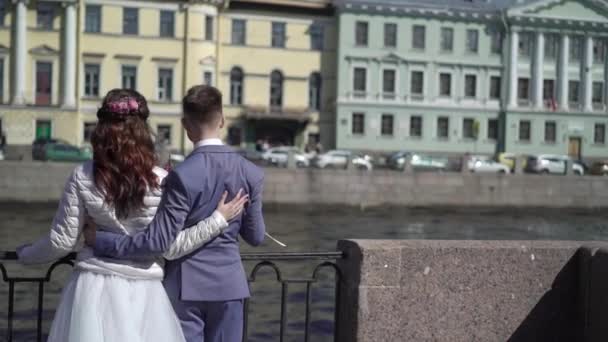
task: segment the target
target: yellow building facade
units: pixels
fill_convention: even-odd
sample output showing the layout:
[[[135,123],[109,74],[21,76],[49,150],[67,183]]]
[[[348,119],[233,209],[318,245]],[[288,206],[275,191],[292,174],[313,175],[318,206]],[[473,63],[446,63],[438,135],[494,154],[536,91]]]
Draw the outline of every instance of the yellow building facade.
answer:
[[[227,138],[232,144],[249,145],[266,140],[269,144],[305,146],[320,142],[325,146],[331,145],[334,130],[333,117],[335,94],[336,28],[328,1],[277,0],[273,1],[250,1],[231,1],[220,16],[218,35],[218,87],[224,94],[226,107],[224,112],[228,119]]]
[[[181,99],[187,89],[195,84],[213,84],[224,93],[227,119],[226,138],[231,144],[243,147],[262,137],[277,143],[302,144],[317,140],[327,119],[328,135],[333,135],[333,117],[322,113],[330,112],[335,90],[335,29],[327,1],[238,1],[206,0],[202,1],[68,0],[5,0],[0,2],[0,129],[6,134],[8,146],[27,159],[27,149],[36,138],[57,138],[79,146],[87,144],[96,121],[96,109],[106,92],[115,88],[135,88],[148,99],[152,115],[149,123],[159,139],[178,151],[191,149],[180,126]],[[234,44],[233,23],[235,19],[244,23],[244,44]],[[271,73],[280,71],[281,89],[274,86],[273,91],[281,94],[271,105]],[[233,101],[236,89],[230,73],[236,68],[241,69],[240,101]]]

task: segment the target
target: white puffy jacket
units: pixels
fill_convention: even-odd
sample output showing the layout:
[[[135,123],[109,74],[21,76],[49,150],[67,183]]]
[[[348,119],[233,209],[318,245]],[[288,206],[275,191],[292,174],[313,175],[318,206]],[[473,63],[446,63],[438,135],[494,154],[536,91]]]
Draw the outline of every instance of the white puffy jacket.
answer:
[[[147,228],[154,217],[162,196],[162,189],[151,189],[144,199],[144,208],[124,219],[117,218],[115,210],[106,204],[103,195],[95,186],[93,174],[93,162],[87,162],[75,168],[67,182],[60,203],[48,235],[33,244],[23,246],[18,249],[19,261],[26,264],[43,263],[51,262],[79,249],[75,268],[103,274],[120,276],[133,279],[162,279],[163,275],[162,260],[135,261],[100,258],[93,255],[93,250],[79,242],[87,214],[99,227],[110,232],[130,235]],[[224,217],[216,210],[212,215],[194,226],[181,231],[168,252],[162,256],[167,259],[177,259],[197,249],[219,234],[228,224]],[[167,175],[167,171],[156,167],[154,171],[161,183]]]

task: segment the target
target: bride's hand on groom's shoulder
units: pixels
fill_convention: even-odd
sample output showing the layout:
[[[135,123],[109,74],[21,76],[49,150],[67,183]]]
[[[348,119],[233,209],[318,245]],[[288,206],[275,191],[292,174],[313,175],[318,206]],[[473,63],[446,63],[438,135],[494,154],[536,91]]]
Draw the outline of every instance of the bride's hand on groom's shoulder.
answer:
[[[226,221],[230,221],[236,218],[242,214],[244,207],[249,200],[249,195],[244,193],[244,192],[241,188],[233,200],[226,202],[228,192],[226,191],[223,193],[217,208],[217,211],[224,217]]]
[[[88,246],[93,247],[95,244],[97,226],[93,219],[87,216],[86,219],[83,231],[83,235],[85,240],[85,244]]]

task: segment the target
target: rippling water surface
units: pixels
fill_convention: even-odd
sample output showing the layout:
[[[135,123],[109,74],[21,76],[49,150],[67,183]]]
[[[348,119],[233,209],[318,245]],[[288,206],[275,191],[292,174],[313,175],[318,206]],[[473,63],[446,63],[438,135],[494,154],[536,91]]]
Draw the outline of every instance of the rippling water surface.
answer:
[[[286,250],[267,241],[262,247],[254,249],[243,245],[243,251],[275,252],[280,251],[334,251],[337,240],[347,238],[392,239],[508,239],[597,240],[605,239],[608,228],[608,213],[601,211],[530,209],[493,209],[447,208],[419,209],[385,208],[361,211],[355,209],[295,206],[266,208],[266,219],[269,232],[289,246]],[[6,203],[0,205],[0,250],[12,250],[20,244],[32,241],[46,232],[56,209],[56,204],[22,204]],[[250,307],[249,341],[276,341],[279,333],[281,285],[276,281],[276,275],[269,269],[263,269],[252,286],[253,296]],[[329,269],[320,273],[320,282],[314,286],[312,296],[311,341],[330,341],[333,328],[334,302],[333,274]],[[35,296],[36,286],[23,284],[16,288],[17,341],[33,341],[36,312],[32,310],[37,300]],[[305,284],[289,285],[287,296],[287,341],[302,341],[305,315]],[[70,271],[69,267],[62,266],[53,275],[53,281],[47,285],[44,306],[45,330],[49,326],[63,283]],[[298,278],[309,277],[316,264],[308,262],[298,263],[280,263],[282,276]],[[6,322],[8,288],[6,284],[0,282],[0,342],[4,337]],[[6,264],[10,276],[32,276],[41,274],[46,270],[42,267],[23,267],[12,264]],[[246,263],[247,269],[251,270],[254,264]]]

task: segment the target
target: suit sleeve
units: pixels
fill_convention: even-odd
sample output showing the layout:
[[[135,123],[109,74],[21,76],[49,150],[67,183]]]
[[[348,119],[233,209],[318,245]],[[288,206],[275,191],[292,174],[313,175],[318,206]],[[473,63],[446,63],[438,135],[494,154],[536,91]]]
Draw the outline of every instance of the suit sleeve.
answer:
[[[247,243],[253,246],[258,246],[263,242],[266,230],[262,210],[262,198],[264,182],[263,174],[255,183],[251,185],[250,202],[245,211],[241,228],[240,234]]]
[[[167,252],[179,233],[184,227],[185,222],[190,210],[190,200],[185,186],[177,173],[172,172],[167,176],[164,194],[155,217],[146,229],[132,236],[115,234],[97,231],[94,251],[96,256],[103,256],[121,259],[126,259],[159,256]]]
[[[85,207],[78,190],[77,171],[74,171],[68,180],[61,198],[60,203],[48,234],[36,242],[32,244],[19,247],[17,252],[19,258],[19,262],[26,264],[48,263],[58,259],[68,254],[74,250],[77,244],[80,233],[84,224]]]

